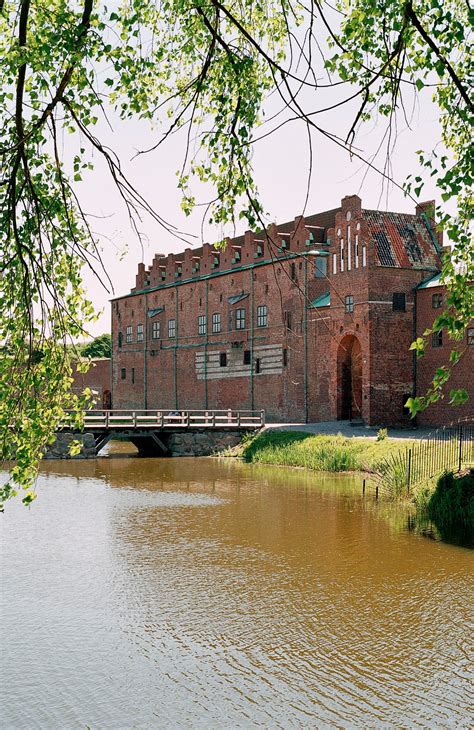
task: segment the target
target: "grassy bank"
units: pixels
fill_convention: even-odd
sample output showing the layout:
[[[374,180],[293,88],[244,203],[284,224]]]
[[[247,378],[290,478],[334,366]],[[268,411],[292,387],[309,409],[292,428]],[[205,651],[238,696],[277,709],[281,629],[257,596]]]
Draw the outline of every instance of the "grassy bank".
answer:
[[[413,498],[417,508],[417,519],[422,520],[429,520],[436,528],[439,537],[445,541],[468,546],[474,546],[474,476],[470,474],[455,475],[451,472],[447,472],[439,477],[416,487],[414,491]]]
[[[406,448],[411,442],[386,438],[380,441],[364,437],[345,437],[341,435],[312,435],[304,432],[266,431],[244,442],[241,454],[246,462],[301,467],[317,471],[330,471],[334,472],[351,471],[376,471],[378,463],[395,451]]]

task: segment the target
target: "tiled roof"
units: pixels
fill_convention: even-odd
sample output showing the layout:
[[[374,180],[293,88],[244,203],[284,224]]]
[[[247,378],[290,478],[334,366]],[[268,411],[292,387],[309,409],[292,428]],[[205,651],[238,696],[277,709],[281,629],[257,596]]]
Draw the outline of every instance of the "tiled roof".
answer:
[[[414,215],[400,213],[363,210],[363,216],[367,223],[374,242],[377,259],[377,263],[382,266],[408,268],[431,269],[436,270],[440,269],[439,245],[436,238],[436,233],[431,229],[428,221]]]

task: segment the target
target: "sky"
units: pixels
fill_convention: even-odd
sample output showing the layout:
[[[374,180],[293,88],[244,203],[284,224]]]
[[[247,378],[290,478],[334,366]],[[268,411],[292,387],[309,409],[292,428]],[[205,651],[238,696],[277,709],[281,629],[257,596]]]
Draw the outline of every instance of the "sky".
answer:
[[[308,148],[308,134],[303,122],[297,120],[255,144],[253,162],[254,174],[269,222],[285,222],[305,212],[309,215],[338,206],[345,195],[360,194],[363,207],[414,212],[414,203],[396,187],[384,185],[380,176],[318,133],[312,133],[312,156]],[[126,210],[102,161],[96,155],[93,160],[95,166],[76,187],[84,209],[90,216],[91,224],[101,243],[103,264],[110,279],[106,289],[91,272],[84,272],[87,292],[100,316],[89,328],[91,337],[110,330],[110,299],[130,291],[135,283],[135,276],[139,262],[149,265],[155,253],[180,252],[188,245],[177,239],[149,216],[144,216],[139,228],[144,238],[141,244],[130,225]],[[172,138],[156,152],[136,156],[137,151],[151,146],[160,137],[160,131],[139,120],[121,121],[108,109],[109,122],[99,121],[95,135],[116,152],[130,180],[155,209],[173,226],[194,236],[190,247],[198,247],[205,241],[212,243],[222,239],[223,234],[236,235],[245,232],[245,221],[234,232],[206,225],[202,228],[203,208],[199,207],[187,218],[181,209],[176,173],[182,161],[184,142],[182,133]],[[402,184],[408,174],[416,174],[418,170],[416,150],[431,150],[439,138],[438,110],[431,100],[431,92],[425,89],[414,104],[409,98],[409,128],[403,114],[399,113],[396,146],[391,158],[393,178]],[[318,118],[325,128],[345,136],[350,128],[357,107],[349,104]],[[384,122],[367,122],[356,142],[362,155],[371,156],[376,152],[385,128]],[[422,200],[436,199],[435,185],[428,182],[423,191]],[[209,190],[196,186],[198,203],[209,199]],[[307,109],[325,103],[321,96],[317,100],[307,97]],[[311,158],[312,176],[307,206],[304,210]],[[268,116],[274,110],[270,99],[267,109]],[[376,160],[383,167],[383,155]]]

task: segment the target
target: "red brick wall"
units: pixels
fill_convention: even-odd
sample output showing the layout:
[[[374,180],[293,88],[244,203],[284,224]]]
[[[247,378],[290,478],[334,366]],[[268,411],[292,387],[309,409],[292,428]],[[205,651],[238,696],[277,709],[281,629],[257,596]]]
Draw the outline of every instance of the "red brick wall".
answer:
[[[105,391],[111,392],[111,358],[97,358],[92,360],[89,370],[86,373],[78,372],[75,364],[73,364],[73,381],[72,388],[74,392],[81,393],[86,387],[90,388],[97,393],[95,400],[95,405],[101,409],[104,403],[103,399]]]
[[[445,425],[456,421],[460,418],[469,417],[474,418],[474,345],[467,345],[467,333],[465,332],[461,341],[457,342],[448,339],[444,332],[442,346],[434,348],[429,335],[424,357],[418,359],[416,363],[416,373],[417,395],[423,395],[429,387],[437,367],[448,362],[450,352],[455,349],[462,353],[460,361],[453,367],[451,376],[443,391],[444,399],[437,403],[432,405],[417,417],[418,423],[425,426],[432,426]],[[418,289],[417,294],[417,336],[422,336],[425,330],[431,326],[436,316],[443,311],[439,308],[433,308],[432,303],[434,294],[446,295],[446,288],[441,286]],[[450,389],[465,388],[470,397],[468,402],[460,406],[448,406]],[[470,325],[474,329],[474,319]]]

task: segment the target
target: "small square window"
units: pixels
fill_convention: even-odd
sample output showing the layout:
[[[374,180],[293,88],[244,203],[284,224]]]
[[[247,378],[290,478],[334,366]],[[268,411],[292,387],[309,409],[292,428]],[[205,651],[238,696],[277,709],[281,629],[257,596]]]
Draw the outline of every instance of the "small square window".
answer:
[[[467,328],[467,344],[470,345],[474,345],[474,329],[472,326],[471,328]]]
[[[432,348],[437,348],[441,347],[443,343],[442,340],[442,330],[435,332],[432,333]]]
[[[176,337],[176,320],[171,318],[168,322],[168,336],[170,339]]]
[[[126,368],[121,368],[121,379],[124,380],[126,379]]]
[[[215,333],[220,333],[221,329],[221,317],[220,313],[213,313],[212,316],[212,332]]]
[[[248,366],[251,362],[251,351],[249,350],[245,350],[244,353],[243,363]]]
[[[160,339],[161,333],[161,324],[159,321],[155,321],[152,325],[152,339]]]
[[[393,311],[406,311],[406,297],[405,293],[393,293],[392,300],[392,305]]]
[[[144,339],[144,331],[143,324],[138,324],[137,327],[137,342],[143,341]]]
[[[354,311],[354,300],[353,295],[347,295],[345,298],[345,311],[351,313]]]
[[[235,325],[237,330],[241,330],[245,329],[245,313],[246,313],[245,309],[241,308],[240,308],[236,310],[235,315]]]
[[[267,305],[262,305],[257,307],[257,326],[260,327],[265,327],[267,326],[268,318],[268,314]]]
[[[127,343],[131,343],[132,341],[132,334],[133,330],[131,325],[130,325],[126,327],[126,341]]]
[[[227,365],[227,353],[225,352],[221,352],[219,357],[220,367],[226,367]]]
[[[441,308],[443,303],[443,295],[440,293],[436,293],[432,295],[432,308]]]
[[[204,315],[199,315],[198,320],[198,334],[201,335],[206,335],[207,329],[207,323],[206,316]]]

